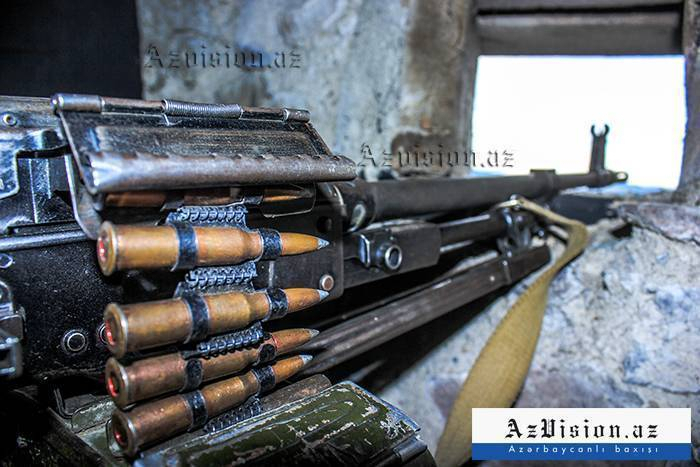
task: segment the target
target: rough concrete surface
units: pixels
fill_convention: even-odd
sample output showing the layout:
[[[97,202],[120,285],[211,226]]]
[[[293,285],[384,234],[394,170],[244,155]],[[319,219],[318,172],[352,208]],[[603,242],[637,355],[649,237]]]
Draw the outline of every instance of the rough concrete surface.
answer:
[[[698,188],[700,181],[700,114],[700,66],[698,55],[700,48],[700,0],[684,0],[684,13],[682,38],[685,61],[686,113],[687,117],[686,126],[686,133],[684,141],[684,151],[680,183],[680,187],[684,189],[692,187],[689,193],[694,196],[696,203],[700,196]]]
[[[309,0],[204,1],[194,2],[179,0],[139,0],[138,7],[141,47],[144,59],[143,78],[145,99],[169,98],[201,102],[222,102],[261,106],[306,108],[311,111],[311,122],[334,152],[360,161],[367,154],[363,147],[369,148],[376,166],[366,161],[368,173],[376,173],[384,163],[384,151],[390,156],[406,141],[432,147],[442,144],[445,151],[468,150],[474,80],[478,50],[471,26],[470,1],[424,2],[411,1]],[[265,67],[245,69],[234,65],[234,53],[249,51],[263,54]],[[286,53],[285,67],[274,65],[279,53]],[[220,54],[212,65],[211,53]],[[197,54],[205,53],[204,65]],[[170,53],[179,59],[173,63]],[[297,59],[292,63],[292,52]]]
[[[700,247],[700,211],[698,207],[655,202],[648,202],[626,203],[622,202],[617,205],[616,210],[621,217],[631,223],[661,234],[669,238],[685,242],[693,242]]]
[[[681,241],[635,225],[629,237],[617,238],[610,233],[621,226],[621,221],[603,221],[592,228],[591,243],[582,255],[560,273],[553,283],[541,334],[530,372],[516,406],[521,407],[691,407],[693,411],[693,444],[700,445],[700,270],[700,246],[692,240]],[[461,329],[457,330],[448,341],[386,388],[380,395],[404,410],[422,426],[422,437],[431,449],[435,448],[453,399],[486,340],[506,311],[526,286],[521,283]],[[637,215],[643,217],[646,209],[636,209]],[[652,219],[645,219],[642,225],[653,223]],[[676,225],[675,230],[684,232],[683,226]],[[697,226],[687,225],[688,232]]]

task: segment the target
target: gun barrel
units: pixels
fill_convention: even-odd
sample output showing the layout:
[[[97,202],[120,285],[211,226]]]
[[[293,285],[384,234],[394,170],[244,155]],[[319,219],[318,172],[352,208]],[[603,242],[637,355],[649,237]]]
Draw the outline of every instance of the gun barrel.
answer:
[[[181,353],[173,353],[139,360],[127,365],[122,365],[113,357],[108,360],[105,371],[105,380],[108,392],[117,406],[123,409],[136,402],[152,398],[166,393],[192,391],[205,382],[236,373],[252,365],[268,362],[310,341],[319,332],[311,329],[289,329],[272,333],[265,341],[255,347],[236,351],[209,358],[194,358],[188,359]]]
[[[196,227],[181,225],[147,226],[125,225],[116,226],[110,222],[104,222],[100,228],[97,243],[97,254],[100,267],[105,275],[109,275],[118,270],[131,269],[155,269],[159,268],[188,269],[198,266],[208,266],[234,264],[253,259],[273,259],[282,255],[291,255],[309,252],[322,248],[328,244],[325,240],[310,235],[295,233],[282,233],[269,229],[249,231],[234,227],[218,226]]]
[[[114,356],[120,358],[129,352],[180,343],[196,342],[208,336],[242,328],[255,321],[280,318],[289,312],[295,312],[317,304],[328,296],[328,292],[315,289],[292,288],[288,289],[269,289],[263,292],[246,293],[236,292],[217,294],[189,294],[180,298],[124,305],[110,303],[105,310],[104,318],[107,346]]]
[[[251,396],[270,390],[277,384],[298,372],[311,360],[311,356],[301,355],[281,360],[273,365],[254,369],[242,375],[233,377],[207,385],[196,391],[171,396],[135,407],[127,413],[116,409],[112,416],[112,431],[115,441],[127,455],[133,456],[143,447],[171,437],[187,430],[202,426],[209,419],[241,404]]]
[[[569,174],[561,175],[551,171],[533,171],[529,175],[515,176],[456,178],[431,178],[400,180],[384,180],[376,182],[365,182],[358,180],[351,182],[340,182],[335,185],[348,205],[349,224],[351,228],[356,229],[377,221],[424,215],[439,212],[466,210],[492,205],[507,200],[511,195],[516,194],[535,199],[551,196],[562,190],[580,186],[599,187],[626,180],[627,175],[622,172],[600,170],[583,174]]]

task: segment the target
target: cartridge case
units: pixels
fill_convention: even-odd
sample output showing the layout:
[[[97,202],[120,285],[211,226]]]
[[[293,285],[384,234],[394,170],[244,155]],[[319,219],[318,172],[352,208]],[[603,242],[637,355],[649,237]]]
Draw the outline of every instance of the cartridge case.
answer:
[[[228,226],[193,226],[184,224],[156,226],[116,225],[105,221],[100,228],[97,241],[97,252],[98,262],[103,273],[109,275],[118,270],[169,268],[173,270],[180,269],[191,269],[195,267],[237,264],[248,260],[273,259],[281,255],[292,255],[314,251],[327,245],[328,242],[313,236],[294,233],[281,233],[268,229],[250,231]]]
[[[108,207],[160,207],[166,203],[168,194],[164,191],[158,191],[149,190],[145,191],[138,191],[115,193],[108,193],[104,199],[104,205]]]
[[[193,423],[193,414],[187,399],[181,395],[176,395],[146,405],[137,407],[127,414],[116,410],[112,416],[112,432],[115,440],[122,450],[129,455],[134,456],[142,446],[148,445],[160,440],[167,439],[188,429]]]
[[[196,389],[202,383],[238,372],[252,365],[269,361],[310,341],[319,332],[311,329],[290,329],[272,333],[267,339],[257,346],[212,357],[187,359],[180,352],[139,360],[127,365],[122,365],[113,357],[108,360],[105,371],[105,380],[108,392],[117,406],[121,408],[127,407],[135,402],[152,398],[159,395]]]
[[[183,298],[165,300],[127,305],[109,304],[105,311],[105,322],[108,348],[115,356],[121,357],[129,351],[142,350],[177,343],[184,343],[190,341],[195,327],[195,318],[192,311],[194,307],[205,308],[207,323],[199,325],[207,328],[200,337],[241,328],[254,321],[264,318],[269,310],[269,303],[266,292],[249,294],[241,293],[232,293],[212,295],[198,295],[197,305],[193,305]]]
[[[310,361],[310,356],[295,356],[280,361],[270,366],[252,370],[244,374],[210,384],[197,391],[171,396],[152,402],[138,405],[128,412],[117,410],[112,414],[112,432],[116,442],[128,456],[133,456],[144,447],[169,438],[177,434],[203,425],[207,420],[239,405],[251,396],[263,391],[269,390],[281,381],[290,377]]]
[[[193,294],[181,298],[125,305],[111,303],[106,308],[104,316],[107,346],[112,353],[119,359],[129,352],[179,343],[195,342],[211,335],[239,329],[257,320],[278,318],[289,312],[298,311],[318,303],[327,296],[327,292],[314,289],[271,289],[265,292],[245,293],[237,292],[211,295]]]
[[[124,225],[116,226],[110,222],[104,222],[100,228],[97,243],[97,251],[98,261],[104,274],[109,275],[117,270],[171,268],[233,264],[261,256],[263,252],[263,239],[258,231],[246,231],[233,227],[191,227],[179,230],[173,225],[157,226],[144,226]]]
[[[166,203],[170,206],[220,206],[242,201],[249,196],[260,195],[262,204],[293,201],[303,198],[311,198],[316,194],[312,188],[295,186],[278,186],[276,187],[265,187],[261,189],[251,188],[243,190],[239,188],[214,188],[171,191],[163,191],[149,190],[109,193],[105,196],[104,205],[108,207],[156,208],[163,207]]]
[[[179,391],[187,384],[187,361],[178,352],[136,361],[130,365],[126,366],[122,365],[113,357],[108,359],[105,370],[105,381],[108,393],[116,405],[122,409],[137,401],[148,399],[164,393]]]

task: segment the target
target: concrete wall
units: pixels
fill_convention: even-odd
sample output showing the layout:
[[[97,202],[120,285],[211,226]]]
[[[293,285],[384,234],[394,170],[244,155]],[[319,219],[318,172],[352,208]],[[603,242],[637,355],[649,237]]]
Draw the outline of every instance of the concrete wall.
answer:
[[[370,150],[378,166],[382,164],[383,152],[395,153],[402,147],[417,145],[435,147],[441,145],[448,150],[468,151],[476,62],[478,51],[472,26],[471,1],[421,2],[417,1],[303,0],[214,1],[142,0],[138,2],[142,51],[144,55],[144,98],[166,97],[203,102],[234,102],[248,105],[297,107],[310,110],[313,123],[333,151],[360,161]],[[233,65],[233,53],[246,50],[263,53],[263,68],[244,69]],[[212,66],[211,60],[194,64],[196,54],[218,52],[222,62],[228,50],[230,63]],[[286,65],[279,68],[281,53],[285,53]],[[169,53],[180,59],[173,64]]]
[[[683,39],[683,48],[686,59],[686,95],[687,117],[683,162],[678,196],[679,200],[688,202],[696,205],[700,204],[700,63],[698,59],[698,50],[700,46],[700,2],[696,0],[686,0],[684,10]]]

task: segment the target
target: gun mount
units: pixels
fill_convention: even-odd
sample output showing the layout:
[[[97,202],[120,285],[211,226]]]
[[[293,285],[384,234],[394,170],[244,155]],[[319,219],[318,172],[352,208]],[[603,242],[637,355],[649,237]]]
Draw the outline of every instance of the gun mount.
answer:
[[[625,180],[625,174],[606,170],[599,150],[587,174],[563,175],[541,170],[525,176],[464,179],[433,178],[369,182],[355,178],[355,166],[349,158],[332,154],[310,123],[309,112],[293,109],[264,109],[230,105],[120,99],[78,95],[56,95],[52,100],[2,97],[0,107],[7,118],[0,130],[0,346],[0,378],[23,407],[46,399],[26,390],[28,386],[50,395],[53,428],[65,438],[79,437],[79,447],[70,448],[89,463],[133,461],[194,463],[199,454],[261,463],[289,455],[319,466],[332,455],[326,448],[305,452],[294,437],[282,436],[271,457],[259,459],[245,436],[263,436],[259,423],[281,423],[287,410],[302,414],[300,420],[313,421],[318,406],[335,410],[350,401],[353,409],[342,415],[353,422],[338,429],[336,421],[318,423],[340,440],[359,435],[358,409],[378,414],[367,428],[374,438],[369,447],[353,454],[352,463],[406,462],[424,455],[425,447],[415,436],[418,427],[400,412],[360,388],[345,383],[331,387],[326,378],[314,376],[478,298],[518,281],[550,261],[549,249],[539,240],[547,226],[530,214],[492,206],[517,194],[547,202],[561,190],[578,186],[602,186]],[[305,351],[315,357],[274,361],[281,343],[269,341],[292,325],[306,336],[284,351]],[[297,371],[308,378],[261,397]],[[122,398],[133,379],[143,386],[143,396]],[[294,371],[275,373],[275,365],[295,359]],[[98,415],[82,426],[79,415],[87,409]],[[299,429],[299,438],[310,442],[320,435]],[[168,427],[158,422],[155,412],[173,417]],[[228,391],[240,407],[220,395]],[[76,436],[67,426],[81,426]],[[345,293],[363,285],[362,293]],[[448,286],[456,293],[437,293]],[[145,363],[168,360],[168,365]]]

